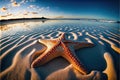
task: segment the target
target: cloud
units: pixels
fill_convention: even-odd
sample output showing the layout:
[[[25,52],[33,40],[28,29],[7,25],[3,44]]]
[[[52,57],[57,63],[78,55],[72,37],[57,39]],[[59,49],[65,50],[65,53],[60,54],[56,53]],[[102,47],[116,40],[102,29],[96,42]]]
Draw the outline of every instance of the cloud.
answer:
[[[19,7],[21,5],[26,3],[27,2],[29,1],[27,0],[23,0],[19,1],[19,2],[15,0],[11,0],[10,3],[11,1],[11,6],[14,7]]]
[[[33,14],[38,14],[38,12],[30,12]]]
[[[50,7],[43,7],[36,9],[40,12],[47,11],[49,11]]]
[[[54,17],[57,18],[64,18],[64,16],[56,16],[58,17]]]
[[[30,5],[29,8],[35,8],[37,6],[35,5]]]
[[[12,14],[11,13],[7,13],[7,16],[12,16]]]
[[[12,2],[12,6],[15,7],[21,6],[20,5],[20,4],[16,2]]]
[[[36,12],[37,11],[38,12],[49,11],[50,7],[49,6],[47,7],[41,7],[34,5],[29,5],[27,8],[31,10],[34,10]]]
[[[6,12],[7,10],[7,8],[6,7],[2,7],[0,10],[2,12]]]
[[[20,4],[24,4],[28,2],[28,0],[23,0],[20,2]]]
[[[25,10],[23,14],[24,15],[28,15],[29,13],[29,12]]]
[[[7,17],[7,15],[3,15],[0,17]]]
[[[20,4],[23,3],[28,2],[28,0],[20,0]],[[10,0],[10,2],[16,2],[16,0]]]
[[[14,14],[8,13],[0,16],[1,18],[5,18],[9,16],[12,16]]]

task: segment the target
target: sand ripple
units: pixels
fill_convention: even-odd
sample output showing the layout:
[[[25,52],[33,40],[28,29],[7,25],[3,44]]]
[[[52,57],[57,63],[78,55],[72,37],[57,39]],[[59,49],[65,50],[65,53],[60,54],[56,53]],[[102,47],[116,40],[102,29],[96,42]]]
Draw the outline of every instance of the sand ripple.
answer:
[[[116,67],[114,67],[114,65],[116,66],[113,61],[114,59],[112,55],[109,54],[112,54],[119,55],[116,53],[120,53],[120,49],[118,45],[120,44],[119,40],[120,36],[112,31],[107,27],[103,26],[98,26],[96,27],[92,25],[93,26],[89,26],[87,25],[83,27],[81,24],[63,23],[59,24],[53,23],[46,24],[48,27],[45,26],[45,24],[40,24],[40,26],[38,22],[34,26],[33,24],[28,26],[32,28],[31,29],[27,29],[29,33],[23,32],[19,33],[15,33],[11,35],[9,33],[6,37],[2,37],[2,39],[0,39],[0,42],[3,42],[0,45],[1,46],[0,51],[2,52],[0,55],[1,65],[2,65],[0,74],[0,78],[3,80],[104,80],[106,79],[102,79],[102,74],[107,74],[108,80],[117,80],[117,76]],[[90,69],[89,74],[85,75],[80,74],[79,72],[73,69],[72,65],[70,65],[67,61],[60,58],[57,59],[59,60],[54,60],[49,63],[38,68],[30,68],[30,58],[33,53],[34,55],[34,52],[39,50],[42,49],[43,46],[38,43],[37,40],[40,39],[53,39],[59,36],[59,35],[64,32],[65,32],[69,35],[67,35],[67,39],[71,39],[75,41],[82,41],[92,43],[96,44],[94,45],[96,46],[90,49],[88,48],[82,50],[82,48],[80,51],[81,53],[77,55],[89,69],[89,66],[94,66],[100,68],[99,66],[100,65],[106,67],[99,70],[98,68],[98,70]],[[92,61],[93,63],[88,63],[90,62],[86,59],[91,60],[87,57],[96,56],[91,54],[94,53],[98,56],[100,54],[103,57],[92,57],[91,59],[95,59],[96,62],[97,58],[100,58],[100,61],[98,61],[98,65],[94,65],[94,60]],[[105,60],[107,64],[106,65],[102,65],[102,63],[101,58],[102,60],[104,55]],[[112,48],[115,51],[112,53]],[[101,49],[101,52],[98,50]],[[99,64],[99,62],[101,62],[101,64]],[[78,53],[78,51],[75,52]],[[107,50],[110,49],[111,49],[111,50]],[[33,28],[33,32],[32,30]],[[35,28],[35,32],[34,30]]]

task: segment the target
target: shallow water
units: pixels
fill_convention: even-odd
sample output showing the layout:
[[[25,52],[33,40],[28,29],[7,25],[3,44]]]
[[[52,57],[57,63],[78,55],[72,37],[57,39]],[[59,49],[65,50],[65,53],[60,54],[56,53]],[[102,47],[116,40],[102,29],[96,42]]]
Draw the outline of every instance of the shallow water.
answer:
[[[9,22],[3,23],[1,26],[1,31],[2,35],[0,40],[1,44],[1,49],[0,47],[1,52],[0,56],[1,62],[1,67],[2,79],[5,80],[31,80],[39,80],[37,79],[43,80],[47,78],[52,73],[65,68],[69,65],[68,61],[60,57],[55,59],[44,65],[38,68],[32,69],[30,68],[30,64],[29,59],[30,61],[30,55],[36,51],[41,49],[43,47],[36,41],[39,39],[50,39],[57,38],[61,32],[65,32],[68,33],[67,38],[71,40],[80,41],[91,42],[95,44],[95,47],[89,48],[84,48],[76,51],[76,54],[81,61],[86,67],[89,72],[93,71],[91,70],[96,70],[101,72],[104,71],[107,65],[103,56],[106,51],[112,55],[115,66],[115,69],[118,75],[119,71],[120,73],[119,66],[119,61],[120,55],[111,48],[110,43],[105,41],[103,38],[107,39],[107,41],[110,41],[115,45],[120,48],[120,44],[119,39],[120,37],[119,24],[115,23],[106,23],[89,21],[75,20],[48,20],[44,22],[37,20],[31,21],[25,21]]]

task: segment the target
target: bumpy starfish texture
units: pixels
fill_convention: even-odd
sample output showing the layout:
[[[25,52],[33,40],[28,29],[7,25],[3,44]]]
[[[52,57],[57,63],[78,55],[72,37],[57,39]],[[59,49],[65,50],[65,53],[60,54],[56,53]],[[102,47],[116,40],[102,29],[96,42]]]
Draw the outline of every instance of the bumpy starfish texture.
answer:
[[[61,56],[68,60],[73,66],[73,67],[83,74],[87,74],[88,73],[84,66],[83,65],[76,56],[75,54],[75,50],[80,49],[78,48],[91,47],[95,45],[92,43],[82,42],[78,42],[70,40],[67,40],[65,37],[65,33],[62,33],[61,36],[55,39],[49,40],[48,38],[47,40],[39,39],[40,44],[44,45],[46,47],[41,50],[36,52],[32,55],[32,62],[31,67],[39,67],[39,66],[44,64],[57,57]]]

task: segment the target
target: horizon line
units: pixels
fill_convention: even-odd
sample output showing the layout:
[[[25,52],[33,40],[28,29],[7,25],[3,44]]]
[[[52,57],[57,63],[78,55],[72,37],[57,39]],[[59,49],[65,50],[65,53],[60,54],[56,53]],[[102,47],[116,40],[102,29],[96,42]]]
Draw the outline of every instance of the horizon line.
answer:
[[[35,17],[27,18],[29,17],[25,18],[14,18],[4,19],[0,19],[0,23],[1,21],[5,21],[16,20],[20,20],[24,19],[22,20],[27,19],[25,20],[34,19],[52,19],[50,20],[55,19],[59,19],[57,20],[63,19],[67,19],[78,20],[82,19],[86,20],[84,19],[93,20],[107,20],[116,21],[120,21],[120,20],[107,19],[94,18],[66,18],[68,17],[64,18],[54,18],[42,17]]]

